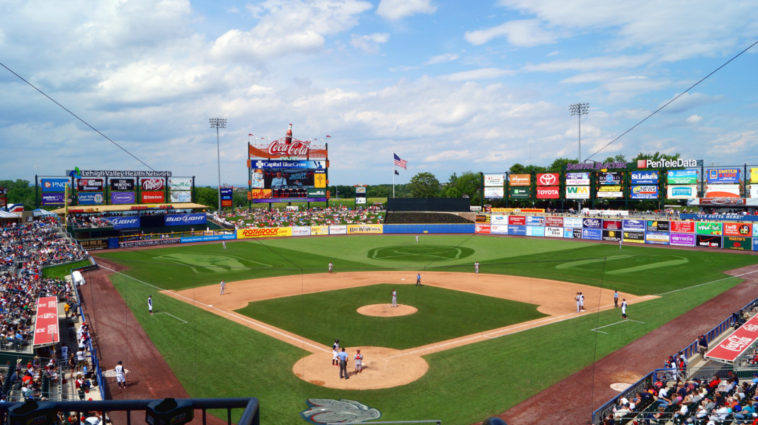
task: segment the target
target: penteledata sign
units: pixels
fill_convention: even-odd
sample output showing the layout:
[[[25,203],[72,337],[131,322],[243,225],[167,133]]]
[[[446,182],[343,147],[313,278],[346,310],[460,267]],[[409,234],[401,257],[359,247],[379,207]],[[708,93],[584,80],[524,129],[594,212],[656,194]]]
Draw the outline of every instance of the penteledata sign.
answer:
[[[698,161],[694,159],[661,160],[657,161],[648,159],[643,159],[641,160],[637,160],[637,168],[641,169],[658,168],[683,168],[694,167],[698,166]]]
[[[484,187],[504,187],[505,178],[503,174],[484,174]]]

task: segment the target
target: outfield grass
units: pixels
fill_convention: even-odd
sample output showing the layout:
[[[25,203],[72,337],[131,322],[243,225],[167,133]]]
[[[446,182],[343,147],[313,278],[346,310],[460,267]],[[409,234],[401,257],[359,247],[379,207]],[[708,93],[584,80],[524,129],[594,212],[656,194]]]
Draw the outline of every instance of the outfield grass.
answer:
[[[71,270],[74,269],[89,266],[90,262],[89,259],[61,265],[45,267],[43,270],[43,277],[50,278],[63,278],[71,273]]]
[[[617,310],[591,314],[543,327],[425,356],[431,367],[425,376],[412,384],[385,390],[343,391],[314,386],[292,375],[293,362],[309,353],[156,292],[153,288],[121,275],[113,276],[114,284],[189,393],[195,397],[259,397],[263,424],[303,423],[298,413],[306,408],[306,398],[353,398],[383,412],[381,420],[442,419],[446,425],[467,425],[503,411],[617,349],[655,329],[738,283],[738,279],[725,276],[722,271],[755,263],[757,257],[716,251],[688,251],[625,246],[620,252],[617,246],[579,242],[579,241],[460,236],[423,236],[421,244],[471,248],[475,253],[464,258],[424,258],[420,264],[389,258],[368,258],[372,248],[415,245],[413,236],[375,236],[291,239],[228,243],[226,252],[217,244],[104,254],[133,268],[127,272],[157,287],[177,289],[228,280],[325,270],[327,261],[333,260],[338,270],[418,269],[471,271],[474,258],[480,261],[484,273],[506,273],[582,282],[639,294],[663,294],[659,299],[628,307],[630,318],[645,323],[620,322]],[[299,313],[295,296],[291,315],[298,326],[310,320]],[[157,314],[147,315],[145,299],[152,293]],[[399,301],[406,304],[405,296],[413,287],[400,288]],[[606,324],[607,335],[590,331]],[[337,336],[326,330],[323,337],[327,343]],[[487,315],[497,315],[498,311],[482,311],[478,320]],[[387,303],[390,297],[384,293],[380,302]],[[592,394],[587,393],[587,404],[593,403]],[[426,329],[410,331],[423,334]]]
[[[282,298],[251,303],[237,312],[327,345],[335,338],[339,338],[343,346],[376,346],[405,349],[526,321],[546,316],[536,311],[536,305],[427,286],[417,287],[413,286],[384,284]],[[412,315],[397,317],[370,317],[357,313],[356,309],[364,305],[389,303],[393,289],[397,289],[399,303],[415,306],[419,311]],[[495,314],[481,314],[488,311]]]

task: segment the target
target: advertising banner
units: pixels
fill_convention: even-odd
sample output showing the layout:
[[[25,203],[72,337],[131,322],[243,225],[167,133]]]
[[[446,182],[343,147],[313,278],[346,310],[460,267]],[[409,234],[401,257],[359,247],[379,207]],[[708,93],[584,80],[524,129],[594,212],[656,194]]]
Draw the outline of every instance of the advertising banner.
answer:
[[[311,226],[310,232],[311,236],[314,236],[329,235],[329,226],[325,225],[319,225],[315,226]]]
[[[646,186],[632,186],[630,192],[630,199],[658,199],[658,186],[649,185],[651,186],[644,185]]]
[[[584,218],[582,221],[582,228],[602,229],[602,219],[594,218]]]
[[[527,236],[540,237],[544,237],[545,235],[545,228],[541,226],[527,226],[526,230]]]
[[[566,228],[580,228],[580,230],[583,226],[582,219],[579,217],[564,217],[563,220],[563,227]]]
[[[715,235],[722,236],[722,224],[718,222],[696,222],[696,233],[699,235]]]
[[[751,237],[753,232],[752,225],[751,223],[742,223],[726,222],[722,224],[723,232],[723,236],[732,236]]]
[[[491,234],[508,234],[508,224],[491,224]]]
[[[583,228],[582,231],[582,239],[593,240],[602,240],[602,229],[588,228]]]
[[[724,236],[723,241],[723,249],[740,250],[752,250],[752,242],[751,238],[747,237]]]
[[[490,222],[493,224],[508,224],[508,217],[510,217],[506,215],[494,214],[491,217]]]
[[[109,181],[109,186],[111,191],[135,191],[135,184],[134,179],[128,178],[115,178],[110,180]]]
[[[670,226],[669,221],[653,220],[648,220],[646,223],[646,232],[667,232],[670,230]]]
[[[670,221],[670,231],[678,233],[695,233],[695,222],[689,221]]]
[[[741,170],[738,168],[714,168],[706,170],[706,182],[709,183],[725,184],[732,183],[740,183]]]
[[[566,199],[590,199],[590,186],[566,186]]]
[[[707,198],[741,198],[740,188],[740,184],[707,184],[706,187],[704,197]]]
[[[622,239],[622,231],[618,230],[603,230],[602,235],[602,240],[607,241],[618,241]]]
[[[131,204],[135,203],[135,192],[110,192],[110,203],[116,205],[127,204]]]
[[[504,185],[505,179],[503,174],[484,174],[484,187],[503,187]]]
[[[311,234],[311,227],[309,226],[293,226],[292,229],[292,236],[310,236]]]
[[[559,199],[560,195],[559,186],[543,186],[536,188],[536,195],[537,199]]]
[[[70,186],[70,180],[66,178],[42,178],[41,181],[41,188],[42,192],[65,192],[65,187],[68,183]]]
[[[753,251],[758,251],[758,238],[754,238],[752,239],[753,243]]]
[[[192,189],[192,178],[176,177],[170,177],[169,180],[169,186],[171,191],[188,191]]]
[[[632,171],[631,174],[631,185],[657,185],[659,181],[658,171]]]
[[[668,245],[670,242],[670,234],[662,232],[649,232],[649,231],[645,233],[645,242],[649,244],[657,244]]]
[[[717,248],[721,248],[722,240],[721,236],[702,235],[698,234],[696,237],[696,245],[700,247]]]
[[[141,194],[141,203],[161,203],[165,202],[165,192],[147,191],[143,191]]]
[[[538,186],[559,186],[559,173],[540,173],[536,175],[536,181]]]
[[[526,225],[529,226],[543,226],[544,228],[545,221],[545,217],[543,216],[527,216],[526,219]]]
[[[84,177],[170,177],[173,173],[170,171],[134,170],[79,170],[81,176]],[[67,170],[65,175],[69,175],[75,170]]]
[[[509,225],[508,228],[508,233],[509,235],[520,236],[526,236],[527,228],[527,226],[523,225]]]
[[[254,200],[266,200],[271,198],[272,196],[272,190],[270,189],[252,189],[249,193],[249,199]]]
[[[754,225],[753,228],[753,232],[752,236],[755,238],[758,238],[758,226]]]
[[[698,190],[696,185],[689,185],[685,186],[667,186],[667,199],[694,199],[698,197]]]
[[[504,187],[484,187],[484,197],[487,199],[500,199],[504,198]]]
[[[64,205],[65,201],[65,192],[52,192],[50,193],[42,193],[41,198],[41,203],[43,206],[54,205]]]
[[[383,224],[351,224],[347,226],[347,234],[383,234]]]
[[[748,194],[750,198],[758,198],[758,184],[750,184],[748,190]]]
[[[589,173],[566,173],[566,183],[565,181],[566,186],[589,186],[590,182]]]
[[[236,234],[218,234],[216,235],[202,235],[196,236],[180,237],[180,243],[189,243],[202,242],[215,241],[236,240]]]
[[[143,176],[140,180],[141,187],[143,191],[160,191],[164,190],[165,186],[165,182],[164,178],[158,177],[144,178]]]
[[[191,191],[171,191],[170,196],[170,198],[171,202],[182,203],[186,203],[191,202]]]
[[[623,233],[623,241],[633,243],[645,243],[645,233],[641,231],[628,231],[624,230]]]
[[[475,223],[475,233],[480,234],[490,234],[491,232],[491,224],[485,223]]]
[[[308,198],[323,198],[325,199],[327,195],[326,196],[327,190],[324,188],[309,188],[306,193]]]
[[[517,198],[521,199],[526,198],[530,198],[530,191],[528,187],[513,187],[509,188],[509,197],[512,198]]]
[[[564,227],[564,221],[563,217],[557,216],[549,216],[545,218],[545,225],[548,227]]]
[[[621,230],[622,228],[622,221],[620,220],[603,220],[603,227],[601,227],[605,230]]]
[[[237,229],[237,239],[261,238],[280,237],[287,237],[292,235],[292,227],[276,227],[274,228],[253,228]]]
[[[113,228],[118,230],[123,229],[131,229],[140,227],[140,220],[139,216],[127,216],[123,217],[114,217],[108,218]]]
[[[583,229],[579,228],[573,228],[575,229],[570,229],[572,232],[572,238],[577,239],[582,239]]]
[[[691,169],[686,170],[671,170],[667,171],[667,180],[668,184],[673,185],[693,185],[697,184],[697,170]]]
[[[90,178],[86,179],[82,178],[77,180],[77,190],[81,192],[102,192],[104,188],[104,182],[102,178]]]
[[[623,220],[623,229],[626,230],[645,230],[646,226],[646,221],[644,220],[627,219]]]
[[[201,225],[206,224],[206,213],[192,213],[190,214],[172,214],[166,215],[165,224],[167,226],[194,225]]]
[[[621,172],[599,172],[597,176],[598,180],[597,181],[598,185],[615,185],[617,186],[622,184],[622,176]]]
[[[598,188],[597,197],[600,198],[619,198],[623,197],[623,192],[621,186],[616,185],[614,186],[601,186]]]
[[[489,223],[490,221],[490,216],[485,214],[477,214],[475,218],[475,222],[478,223]]]
[[[531,174],[509,174],[509,182],[510,186],[531,186]]]
[[[561,238],[563,235],[564,229],[561,227],[545,227],[545,237]]]
[[[278,169],[305,170],[310,169],[326,169],[326,160],[274,160],[258,159],[251,161],[251,166],[256,169],[261,169],[265,170]]]
[[[229,187],[222,187],[220,193],[221,200],[232,200],[233,198],[233,188]]]
[[[758,168],[751,168],[750,171],[750,183],[758,183]]]
[[[131,240],[122,241],[118,244],[121,248],[144,247],[151,246],[172,245],[181,243],[181,238],[177,237],[169,237],[171,238],[153,239]]]
[[[104,203],[104,197],[102,192],[82,192],[77,194],[78,200],[78,205],[100,205]]]
[[[756,339],[758,339],[758,316],[754,316],[741,326],[733,333],[707,352],[704,357],[711,358],[725,362],[733,362],[752,346]]]
[[[326,176],[326,172],[323,170],[314,170],[313,175],[313,184],[314,188],[322,188],[322,189],[326,188],[327,182]]]
[[[511,225],[526,225],[526,217],[524,216],[515,216],[513,215],[508,217],[508,224]]]
[[[574,231],[575,229],[564,228],[563,233],[563,238],[571,239],[574,238]],[[579,229],[579,230],[581,234],[581,229]],[[581,236],[581,235],[582,234],[578,235]]]
[[[60,341],[58,317],[57,304],[57,297],[54,296],[50,297],[42,297],[38,298],[36,308],[36,320],[34,328],[33,345],[35,347],[41,345],[53,345]]]
[[[670,245],[677,246],[695,246],[696,242],[696,235],[692,234],[684,233],[670,233]]]

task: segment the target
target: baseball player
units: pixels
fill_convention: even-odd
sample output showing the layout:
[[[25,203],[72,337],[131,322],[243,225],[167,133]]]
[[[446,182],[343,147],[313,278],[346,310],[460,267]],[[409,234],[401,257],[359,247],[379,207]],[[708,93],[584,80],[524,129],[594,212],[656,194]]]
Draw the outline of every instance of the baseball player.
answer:
[[[226,285],[224,280],[223,279],[220,283],[220,295],[223,295],[225,290],[225,285]]]
[[[149,296],[147,301],[149,313],[152,315],[153,313],[153,307],[152,298],[153,297]]]
[[[579,292],[580,308],[583,312],[585,310],[584,305],[584,297],[583,292]]]
[[[581,307],[580,294],[578,291],[575,297],[576,304],[577,310],[577,312],[579,312],[581,311]]]
[[[328,272],[331,273],[333,272],[333,264],[334,263],[330,262],[328,264]]]
[[[623,299],[622,300],[621,308],[622,314],[622,318],[626,320],[627,319],[627,315],[626,311],[627,307],[627,302],[625,298]]]
[[[339,350],[339,341],[340,340],[336,339],[335,340],[332,347],[332,365],[338,366],[339,364],[339,356],[338,358]]]
[[[475,261],[474,265],[475,273],[479,274],[479,267],[480,265],[478,261]]]
[[[421,275],[419,272],[417,275],[416,286],[422,286],[421,281]]]
[[[126,389],[125,374],[125,370],[121,360],[117,362],[119,363],[115,366],[115,370],[118,387],[122,389]]]
[[[363,359],[363,353],[362,355],[360,349],[358,349],[356,353],[354,358],[355,360],[355,373],[359,373],[362,371],[363,365],[362,367]]]
[[[393,289],[392,293],[391,304],[392,307],[397,307],[397,291]]]

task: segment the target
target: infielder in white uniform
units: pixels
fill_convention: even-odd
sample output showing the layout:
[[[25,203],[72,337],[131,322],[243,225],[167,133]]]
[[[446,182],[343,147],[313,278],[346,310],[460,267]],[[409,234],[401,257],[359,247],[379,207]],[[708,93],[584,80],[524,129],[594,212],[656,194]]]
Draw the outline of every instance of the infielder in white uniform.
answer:
[[[153,313],[153,307],[152,298],[153,297],[149,296],[147,301],[149,313],[152,315]]]
[[[223,279],[220,283],[220,295],[223,295],[225,290],[225,286],[226,284],[224,280]]]
[[[397,292],[398,291],[394,290],[392,292],[392,307],[397,307]]]

